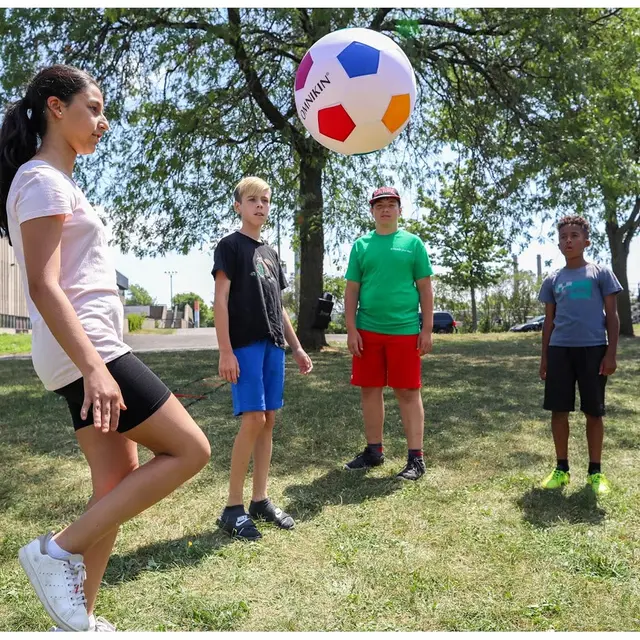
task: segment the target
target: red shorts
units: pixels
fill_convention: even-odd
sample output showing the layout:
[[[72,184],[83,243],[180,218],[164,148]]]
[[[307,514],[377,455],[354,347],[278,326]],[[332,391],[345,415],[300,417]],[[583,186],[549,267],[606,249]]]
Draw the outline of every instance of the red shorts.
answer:
[[[363,346],[361,357],[353,356],[351,385],[366,387],[381,387],[388,386],[398,389],[415,389],[421,387],[421,359],[417,344],[419,335],[395,335],[383,334],[358,329],[359,334],[362,338]]]

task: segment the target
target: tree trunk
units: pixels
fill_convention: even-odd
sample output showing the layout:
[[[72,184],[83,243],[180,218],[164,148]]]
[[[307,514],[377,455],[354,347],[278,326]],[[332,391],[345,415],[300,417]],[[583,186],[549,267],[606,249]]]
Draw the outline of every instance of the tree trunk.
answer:
[[[475,287],[472,286],[470,290],[471,296],[472,318],[472,332],[477,332],[477,313],[476,296],[476,292]]]
[[[632,319],[630,295],[629,290],[627,270],[627,262],[629,251],[629,244],[625,241],[624,232],[619,227],[615,218],[610,217],[606,224],[606,230],[608,238],[612,261],[612,268],[623,289],[618,295],[617,299],[618,313],[620,320],[620,335],[629,336],[634,336]]]
[[[326,159],[325,154],[312,143],[300,156],[300,211],[297,219],[300,247],[300,290],[297,334],[304,349],[313,351],[327,345],[323,330],[312,329],[318,299],[323,295],[323,273],[324,249],[322,175]]]

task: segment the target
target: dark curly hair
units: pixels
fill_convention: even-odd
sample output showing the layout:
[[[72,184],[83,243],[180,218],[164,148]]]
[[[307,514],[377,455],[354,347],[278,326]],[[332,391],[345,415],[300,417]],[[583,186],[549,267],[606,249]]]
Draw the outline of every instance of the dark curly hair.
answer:
[[[585,218],[581,216],[574,215],[572,216],[566,216],[560,219],[557,224],[557,228],[558,232],[565,226],[570,225],[580,226],[588,239],[590,232],[590,224]]]

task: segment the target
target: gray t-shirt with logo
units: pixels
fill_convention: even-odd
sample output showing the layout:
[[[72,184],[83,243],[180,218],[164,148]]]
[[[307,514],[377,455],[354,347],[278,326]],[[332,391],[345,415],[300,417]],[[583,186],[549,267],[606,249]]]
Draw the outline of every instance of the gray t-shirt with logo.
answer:
[[[585,266],[573,269],[565,267],[553,273],[544,280],[539,295],[539,300],[544,303],[554,303],[556,307],[553,331],[551,335],[550,346],[582,347],[603,345],[607,344],[606,325],[604,307],[604,296],[620,293],[622,288],[617,278],[608,267],[587,263]]]

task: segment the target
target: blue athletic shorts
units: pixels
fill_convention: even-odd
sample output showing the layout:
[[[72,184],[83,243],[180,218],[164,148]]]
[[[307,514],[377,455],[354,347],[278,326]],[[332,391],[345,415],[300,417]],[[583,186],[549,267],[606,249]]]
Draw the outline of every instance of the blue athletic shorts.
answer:
[[[276,346],[271,340],[266,339],[232,350],[238,361],[240,372],[237,384],[232,384],[232,396],[234,415],[238,416],[245,412],[256,411],[267,411],[280,409],[283,405],[285,358],[285,352],[283,348]]]

